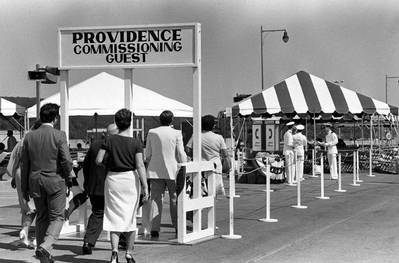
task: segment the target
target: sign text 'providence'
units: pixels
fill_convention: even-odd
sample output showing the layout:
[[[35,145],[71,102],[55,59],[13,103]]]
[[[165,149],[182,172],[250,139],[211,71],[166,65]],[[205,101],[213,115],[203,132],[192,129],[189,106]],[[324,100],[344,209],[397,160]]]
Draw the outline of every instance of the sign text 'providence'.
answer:
[[[153,30],[149,29],[144,30],[112,31],[75,32],[72,33],[73,52],[77,55],[105,55],[105,59],[107,63],[145,63],[148,53],[175,52],[179,52],[182,48],[182,44],[181,29],[157,29]]]

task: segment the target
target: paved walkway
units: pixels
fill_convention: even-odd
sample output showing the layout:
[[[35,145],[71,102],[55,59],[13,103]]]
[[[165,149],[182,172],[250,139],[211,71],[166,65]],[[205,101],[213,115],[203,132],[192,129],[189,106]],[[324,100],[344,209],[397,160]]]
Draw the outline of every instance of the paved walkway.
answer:
[[[240,184],[236,186],[237,192],[241,197],[235,200],[235,232],[243,236],[241,240],[229,240],[218,238],[192,246],[172,245],[163,243],[147,244],[140,242],[136,246],[134,256],[137,262],[319,262],[399,262],[399,175],[378,175],[372,178],[361,175],[364,182],[357,187],[350,186],[352,178],[349,174],[343,177],[343,188],[348,190],[345,194],[332,191],[337,188],[336,181],[325,180],[325,196],[331,196],[331,200],[321,200],[314,198],[320,195],[320,180],[316,178],[308,178],[302,183],[303,203],[310,208],[301,210],[289,207],[296,204],[296,188],[285,185],[271,185],[275,190],[271,195],[271,217],[280,220],[276,223],[261,223],[257,219],[265,217],[265,200],[264,185],[250,185]],[[33,256],[33,250],[18,247],[17,237],[19,229],[19,212],[15,191],[9,188],[9,182],[0,182],[0,263],[39,262]],[[97,244],[92,255],[86,256],[81,255],[82,240],[74,236],[62,236],[55,247],[54,254],[57,262],[108,262],[110,255],[110,244],[104,239]],[[217,218],[218,234],[228,234],[228,199],[222,199],[217,201]],[[170,229],[166,220],[160,236],[167,236]],[[124,254],[120,251],[120,261],[125,263]]]

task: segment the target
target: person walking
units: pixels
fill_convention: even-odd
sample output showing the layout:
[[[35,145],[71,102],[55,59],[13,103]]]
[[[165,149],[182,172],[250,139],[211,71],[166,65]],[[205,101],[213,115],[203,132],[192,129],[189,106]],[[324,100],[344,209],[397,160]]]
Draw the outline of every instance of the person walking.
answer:
[[[136,228],[136,214],[139,203],[141,188],[143,192],[143,200],[148,200],[148,190],[144,163],[143,160],[143,149],[140,141],[132,137],[132,132],[130,128],[132,117],[132,112],[127,109],[121,109],[115,115],[115,123],[119,130],[118,134],[109,136],[102,145],[96,157],[96,164],[99,165],[104,161],[105,154],[108,153],[108,158],[105,162],[107,173],[104,186],[104,210],[103,229],[111,232],[111,244],[112,250],[111,263],[118,263],[118,246],[120,234],[124,233],[127,240],[127,247],[125,256],[127,263],[134,263],[133,252]]]
[[[21,176],[21,190],[26,201],[33,197],[37,212],[36,225],[36,235],[38,247],[35,253],[42,263],[54,262],[51,253],[52,246],[58,238],[62,228],[64,219],[64,211],[66,203],[66,186],[71,186],[71,181],[69,177],[72,169],[72,164],[65,132],[54,129],[54,124],[58,121],[59,107],[57,104],[49,103],[42,106],[40,110],[40,119],[43,123],[38,129],[28,133],[23,141]]]
[[[306,136],[302,134],[303,131],[305,127],[301,124],[300,124],[295,127],[297,132],[293,135],[293,139],[294,155],[296,155],[296,177],[294,181],[300,180],[304,180],[303,176],[304,162],[304,158],[307,145],[307,140]]]
[[[323,126],[325,126],[326,137],[324,143],[320,143],[323,145],[327,148],[327,153],[328,161],[330,169],[330,179],[334,180],[338,179],[337,168],[337,155],[338,153],[337,148],[338,138],[335,132],[333,132],[331,123],[327,123]]]
[[[7,174],[12,178],[11,183],[11,187],[17,190],[18,198],[19,203],[21,211],[21,225],[22,229],[19,233],[19,237],[21,241],[25,246],[29,248],[36,247],[36,238],[30,243],[29,236],[29,230],[36,216],[36,209],[33,200],[31,200],[28,202],[24,199],[21,188],[21,166],[22,148],[23,140],[22,140],[16,144],[10,155],[10,158],[7,167]],[[34,130],[40,127],[41,123],[40,121],[37,121],[30,130]]]
[[[147,174],[150,181],[150,196],[151,206],[150,210],[151,232],[151,236],[155,238],[159,237],[162,213],[162,197],[167,187],[170,200],[170,212],[172,224],[177,232],[177,206],[176,183],[176,178],[178,171],[178,163],[186,162],[187,158],[184,149],[182,136],[182,132],[171,127],[173,119],[173,113],[168,110],[161,112],[159,119],[161,125],[160,127],[149,130],[147,138],[146,157],[146,163],[148,163]]]
[[[13,136],[13,132],[12,130],[8,130],[7,133],[8,140],[7,141],[7,152],[12,152],[12,151],[16,145],[17,143],[17,141],[14,135]]]
[[[220,192],[224,197],[225,192],[222,175],[222,160],[226,161],[228,167],[231,167],[231,162],[227,151],[227,147],[224,140],[222,136],[215,133],[213,131],[215,124],[215,117],[211,115],[204,115],[201,120],[202,128],[201,141],[202,145],[201,148],[202,156],[202,160],[207,161],[213,161],[216,167],[214,171],[215,177],[215,182],[216,188],[214,192],[216,196]],[[187,144],[188,151],[192,157],[193,143],[192,137]]]
[[[294,183],[294,178],[293,178],[295,173],[293,143],[293,135],[295,127],[294,128],[295,123],[292,121],[286,124],[287,128],[288,128],[284,135],[284,141],[283,152],[285,159],[285,169],[288,181],[288,184],[291,185]]]
[[[85,157],[83,164],[83,169],[84,181],[83,188],[88,195],[92,206],[92,212],[88,220],[86,231],[83,241],[82,252],[84,254],[92,254],[92,248],[95,247],[96,242],[100,235],[103,227],[104,205],[104,184],[107,172],[105,165],[96,165],[96,159],[97,155],[106,138],[103,138],[92,143]],[[107,126],[107,135],[110,136],[118,133],[117,125],[113,123]]]

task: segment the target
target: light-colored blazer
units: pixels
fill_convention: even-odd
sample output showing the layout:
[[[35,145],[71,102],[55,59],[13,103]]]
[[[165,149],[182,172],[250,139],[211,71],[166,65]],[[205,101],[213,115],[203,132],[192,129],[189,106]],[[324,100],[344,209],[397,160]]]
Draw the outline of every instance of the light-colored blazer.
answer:
[[[157,128],[150,129],[147,138],[145,158],[148,164],[147,175],[149,179],[168,179],[175,180],[178,170],[178,163],[186,162],[187,158],[184,149],[182,135],[180,131],[168,126],[161,126]]]
[[[336,154],[338,153],[336,145],[338,143],[338,139],[336,134],[332,131],[326,135],[326,144],[328,154]]]
[[[286,131],[284,135],[284,139],[283,154],[286,155],[293,151],[293,137],[292,130],[290,129]]]
[[[295,151],[297,154],[297,156],[304,156],[304,152],[307,145],[307,140],[306,136],[299,132],[294,135],[293,136],[294,153]]]

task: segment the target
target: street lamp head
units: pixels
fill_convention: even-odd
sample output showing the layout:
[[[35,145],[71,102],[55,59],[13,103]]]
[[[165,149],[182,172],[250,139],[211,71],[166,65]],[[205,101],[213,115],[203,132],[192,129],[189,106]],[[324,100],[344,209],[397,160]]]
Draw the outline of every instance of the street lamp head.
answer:
[[[284,30],[284,33],[282,39],[285,43],[287,43],[289,39],[289,37],[286,30],[285,32]]]

